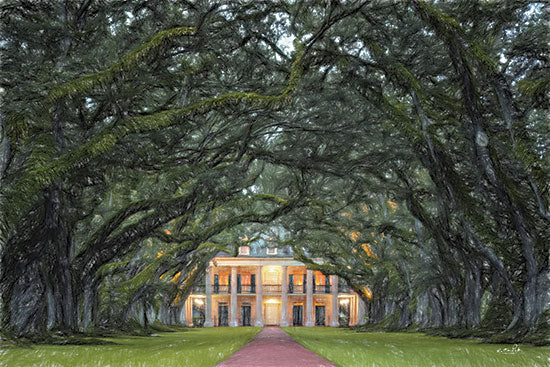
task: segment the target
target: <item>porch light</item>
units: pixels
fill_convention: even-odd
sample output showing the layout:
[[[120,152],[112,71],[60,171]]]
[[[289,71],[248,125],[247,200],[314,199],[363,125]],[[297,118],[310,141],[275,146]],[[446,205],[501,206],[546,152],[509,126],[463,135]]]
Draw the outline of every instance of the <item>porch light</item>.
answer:
[[[345,298],[341,299],[340,299],[339,303],[342,305],[345,305],[349,303],[349,299]]]
[[[194,303],[195,303],[199,305],[203,305],[204,303],[204,301],[200,299],[196,298],[194,299]]]

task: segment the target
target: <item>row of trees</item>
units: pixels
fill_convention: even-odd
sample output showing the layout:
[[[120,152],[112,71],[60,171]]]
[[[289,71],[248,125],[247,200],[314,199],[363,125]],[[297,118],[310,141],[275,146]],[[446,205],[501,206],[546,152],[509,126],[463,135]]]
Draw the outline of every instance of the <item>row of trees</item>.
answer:
[[[376,322],[389,315],[391,325],[405,327],[415,323],[425,326],[455,326],[474,327],[481,324],[481,305],[485,300],[492,309],[487,315],[498,316],[489,326],[534,326],[548,304],[549,271],[548,161],[548,47],[538,42],[547,42],[548,9],[537,3],[521,2],[503,4],[495,10],[494,5],[485,2],[434,7],[422,2],[413,2],[385,7],[346,20],[346,26],[332,29],[331,42],[322,52],[323,56],[342,61],[331,69],[324,84],[339,90],[337,105],[329,96],[332,111],[322,117],[328,125],[347,131],[340,144],[350,144],[346,162],[351,166],[345,180],[332,186],[322,184],[319,189],[333,199],[347,184],[350,188],[347,200],[334,201],[319,221],[317,214],[310,212],[309,221],[293,223],[295,234],[302,237],[311,252],[324,257],[333,250],[327,272],[338,272],[352,283],[371,286],[374,295],[370,306],[370,319]],[[329,100],[308,103],[308,114],[321,115]],[[334,239],[327,241],[327,232],[350,237],[350,233],[361,233],[345,241]],[[396,209],[394,213],[387,207],[389,200]]]
[[[296,257],[327,273],[341,275],[366,299],[371,322],[386,320],[400,327],[478,326],[482,321],[482,304],[493,308],[501,326],[534,328],[548,304],[550,250],[548,72],[548,8],[536,2],[433,4],[420,1],[277,2],[85,1],[75,2],[11,2],[1,7],[3,64],[1,74],[2,100],[0,281],[2,328],[19,335],[38,333],[54,328],[72,331],[125,322],[158,301],[174,315],[209,260],[220,249],[231,252],[243,236],[274,227],[284,228]],[[325,259],[323,266],[312,262],[316,256]]]

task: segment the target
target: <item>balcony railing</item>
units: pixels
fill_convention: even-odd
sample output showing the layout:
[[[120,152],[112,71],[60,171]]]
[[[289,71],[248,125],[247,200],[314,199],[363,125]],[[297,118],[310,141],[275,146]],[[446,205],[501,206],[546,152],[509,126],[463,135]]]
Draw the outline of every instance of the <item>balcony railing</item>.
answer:
[[[304,285],[301,285],[289,284],[288,294],[305,294],[306,292]]]
[[[254,284],[250,285],[243,285],[237,286],[237,293],[240,294],[255,294],[256,292],[256,288]]]
[[[322,293],[327,294],[331,293],[330,290],[330,284],[322,285],[315,285],[314,283],[313,288],[313,293],[320,294]]]
[[[282,289],[281,284],[263,284],[263,293],[268,294],[280,294]],[[212,284],[212,294],[231,294],[231,289],[230,285]],[[288,284],[288,289],[287,287],[288,294],[306,294],[306,288],[304,285]],[[237,286],[237,294],[256,294],[256,287],[253,283],[252,285],[243,285]],[[328,285],[313,285],[312,293],[319,294],[331,294],[331,287],[329,283]],[[345,284],[338,284],[338,293],[350,293],[350,287]],[[200,294],[205,293],[205,286],[203,285],[193,286],[193,293],[197,293]]]
[[[227,294],[231,293],[231,286],[227,285],[213,284],[212,287],[212,293],[217,294]],[[256,293],[256,289],[255,285],[239,285],[241,286],[237,286],[237,293],[240,294],[254,294]]]
[[[213,284],[212,287],[212,292],[215,294],[226,294],[230,293],[230,286],[228,285]]]
[[[275,285],[271,284],[264,284],[263,286],[262,284],[263,292],[263,293],[268,294],[281,293],[281,285],[279,284]]]

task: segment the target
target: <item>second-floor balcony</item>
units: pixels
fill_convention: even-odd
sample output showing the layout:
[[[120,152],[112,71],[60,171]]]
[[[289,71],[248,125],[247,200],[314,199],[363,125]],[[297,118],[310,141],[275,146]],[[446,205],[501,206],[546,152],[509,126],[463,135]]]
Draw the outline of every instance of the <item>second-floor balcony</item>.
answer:
[[[212,294],[231,294],[231,285],[212,284]],[[264,284],[262,286],[264,294],[281,294],[281,284]],[[237,285],[237,294],[256,294],[256,285]]]
[[[263,284],[262,286],[264,295],[265,294],[280,294],[281,292],[281,284]]]
[[[331,287],[328,283],[324,285],[316,285],[318,284],[313,285],[313,293],[320,294],[327,294],[331,293]]]
[[[224,285],[216,284],[216,283],[212,285],[212,293],[217,294],[226,294],[230,293],[230,286],[228,285]]]
[[[282,294],[282,284],[263,284],[262,286],[264,294]],[[242,284],[237,284],[237,294],[257,294],[257,288],[255,284],[247,285]],[[287,294],[306,294],[307,290],[305,285],[301,284],[287,284]],[[231,294],[231,286],[227,284],[223,285],[214,283],[211,288],[213,294]],[[311,291],[315,294],[331,294],[331,284],[314,284]],[[346,284],[338,283],[338,293],[350,293],[350,287]],[[198,293],[202,294],[205,293],[205,286],[198,285],[193,287],[193,293]]]
[[[230,294],[231,292],[231,287],[230,285],[226,285],[218,284],[214,283],[213,285],[212,283],[212,293],[215,294]],[[237,294],[256,294],[256,287],[254,284],[250,285],[239,285],[238,283],[237,288]]]
[[[306,292],[306,287],[302,284],[289,284],[288,289],[288,293],[291,294],[305,294]]]
[[[252,285],[237,285],[237,293],[240,294],[255,294],[256,292],[256,288],[255,284],[250,284]]]
[[[288,289],[288,293],[291,294],[306,294],[307,290],[307,287],[302,284],[298,285],[299,284],[289,284]],[[325,284],[327,285],[313,285],[312,289],[312,293],[317,294],[330,294],[331,292],[331,288],[330,284]]]

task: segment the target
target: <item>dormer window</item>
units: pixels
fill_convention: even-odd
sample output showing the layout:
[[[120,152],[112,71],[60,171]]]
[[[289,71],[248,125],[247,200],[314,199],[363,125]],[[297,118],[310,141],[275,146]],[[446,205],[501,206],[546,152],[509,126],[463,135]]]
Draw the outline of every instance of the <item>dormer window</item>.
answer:
[[[248,246],[240,246],[239,249],[239,255],[250,255],[250,247]]]
[[[267,248],[267,254],[270,255],[276,255],[277,253],[277,248]]]

